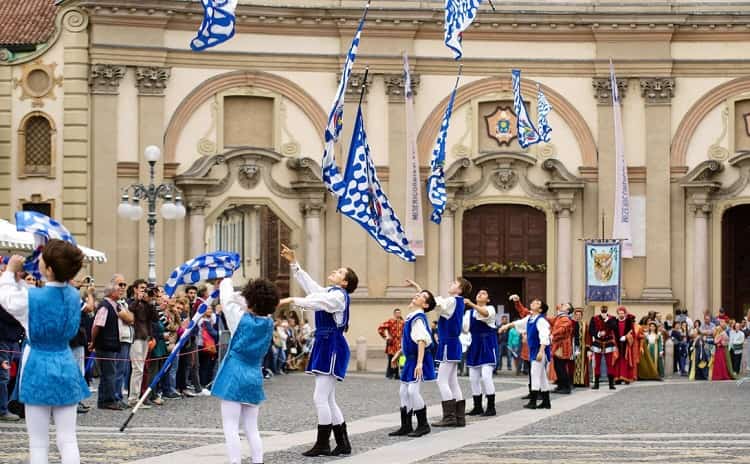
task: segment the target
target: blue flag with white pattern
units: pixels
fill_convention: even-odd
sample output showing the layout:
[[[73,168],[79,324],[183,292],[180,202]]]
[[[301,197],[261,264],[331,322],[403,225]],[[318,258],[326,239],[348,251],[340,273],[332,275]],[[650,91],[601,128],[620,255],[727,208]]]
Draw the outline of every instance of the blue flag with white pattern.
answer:
[[[59,222],[41,213],[33,211],[20,211],[15,213],[16,229],[22,232],[28,232],[32,233],[35,243],[35,251],[25,260],[24,267],[25,271],[32,274],[37,280],[41,280],[42,277],[38,267],[39,258],[41,255],[43,247],[50,239],[58,239],[77,245],[76,241],[72,234]]]
[[[235,253],[220,251],[216,251],[198,256],[188,261],[174,269],[164,287],[166,294],[171,297],[180,285],[191,285],[203,281],[216,279],[230,277],[240,264],[240,259],[239,254]]]
[[[437,139],[433,150],[430,164],[431,168],[431,173],[427,181],[427,190],[428,198],[433,208],[431,215],[431,221],[439,225],[447,202],[447,196],[444,171],[446,152],[446,146],[448,131],[460,77],[460,70],[455,86],[451,94],[441,125]]]
[[[445,0],[444,41],[446,45],[454,54],[455,60],[460,60],[462,56],[462,34],[471,24],[477,15],[479,6],[482,0]]]
[[[406,261],[415,261],[416,257],[409,245],[408,239],[402,226],[380,184],[367,141],[361,107],[359,107],[357,114],[346,168],[343,180],[345,187],[343,192],[338,201],[338,210],[362,226],[378,243],[384,250],[397,256]]]
[[[551,135],[552,129],[548,121],[548,116],[552,109],[540,85],[538,91],[537,109],[538,115],[538,129],[540,140],[548,144],[551,140]]]
[[[520,70],[514,69],[512,72],[512,84],[514,96],[514,107],[517,117],[517,135],[520,146],[525,149],[532,145],[539,143],[541,141],[541,137],[531,121],[521,95],[520,84]]]
[[[235,23],[236,19],[235,10],[239,0],[200,0],[203,6],[204,12],[203,20],[197,34],[192,40],[190,44],[191,49],[195,51],[202,51],[208,48],[219,45],[227,41],[233,37],[235,33]]]
[[[341,196],[345,189],[344,179],[336,163],[334,149],[339,138],[343,127],[344,97],[356,58],[362,30],[365,23],[370,4],[368,0],[363,14],[347,55],[335,98],[330,111],[324,137],[324,151],[321,165],[323,182],[328,190],[337,197]]]

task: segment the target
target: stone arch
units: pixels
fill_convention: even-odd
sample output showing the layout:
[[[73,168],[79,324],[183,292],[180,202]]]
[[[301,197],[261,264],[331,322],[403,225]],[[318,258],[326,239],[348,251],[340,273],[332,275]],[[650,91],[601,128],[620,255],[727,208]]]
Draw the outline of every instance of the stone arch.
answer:
[[[522,95],[528,98],[536,98],[537,84],[541,87],[554,109],[570,127],[575,136],[581,150],[584,166],[597,166],[598,155],[595,141],[588,125],[578,110],[560,94],[549,87],[532,80],[524,79],[521,83],[521,89]],[[460,87],[456,95],[454,107],[457,108],[469,102],[474,98],[493,92],[507,91],[511,88],[509,79],[494,77],[489,77]],[[444,113],[450,98],[449,94],[434,108],[427,118],[418,135],[418,151],[422,160],[427,159],[437,136]]]
[[[715,87],[703,95],[688,111],[681,121],[671,143],[671,166],[685,166],[689,144],[698,126],[710,112],[729,97],[750,91],[750,77],[741,77]]]
[[[212,96],[227,89],[243,86],[251,86],[279,93],[299,106],[315,127],[317,133],[323,134],[327,123],[327,116],[322,107],[303,88],[289,80],[277,75],[259,71],[234,71],[209,78],[192,90],[182,101],[173,114],[167,127],[164,138],[165,162],[174,162],[176,158],[176,151],[179,138],[185,126],[195,111]]]

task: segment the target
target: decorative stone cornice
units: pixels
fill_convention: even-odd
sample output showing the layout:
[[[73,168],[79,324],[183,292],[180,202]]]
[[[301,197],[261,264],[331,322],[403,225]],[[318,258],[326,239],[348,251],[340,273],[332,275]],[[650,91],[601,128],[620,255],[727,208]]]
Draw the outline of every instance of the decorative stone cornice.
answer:
[[[322,216],[322,215],[325,210],[325,204],[321,202],[315,201],[308,201],[300,204],[300,209],[304,217],[318,218]]]
[[[90,69],[89,84],[92,94],[104,94],[117,95],[119,92],[119,85],[121,80],[125,75],[126,67],[122,65],[104,64],[93,64]]]
[[[595,77],[592,81],[592,85],[594,90],[595,96],[599,105],[612,105],[612,87],[610,78],[603,78]],[[624,99],[626,97],[626,93],[628,86],[628,78],[617,78],[617,86],[619,91],[620,99]]]
[[[135,84],[138,89],[139,95],[163,95],[165,89],[171,74],[171,68],[150,66],[145,67],[141,66],[136,67],[135,76],[136,81]]]
[[[641,95],[646,100],[646,104],[650,105],[657,104],[669,104],[674,94],[675,80],[672,78],[658,78],[641,78],[640,81]]]
[[[385,74],[384,77],[385,90],[390,102],[404,102],[405,75],[401,74]],[[417,89],[420,83],[420,75],[416,74],[411,74],[411,91],[413,95],[417,95]]]
[[[188,215],[205,215],[205,209],[209,206],[209,202],[204,198],[192,198],[188,197],[185,202],[186,209]]]

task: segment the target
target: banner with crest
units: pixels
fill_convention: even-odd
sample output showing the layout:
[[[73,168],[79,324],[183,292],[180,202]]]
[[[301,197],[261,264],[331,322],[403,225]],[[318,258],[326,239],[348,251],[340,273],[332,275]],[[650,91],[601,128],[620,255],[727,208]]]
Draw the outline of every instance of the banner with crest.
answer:
[[[619,304],[621,299],[622,253],[622,242],[618,240],[586,240],[585,245],[586,283],[586,303],[603,302],[615,302]]]

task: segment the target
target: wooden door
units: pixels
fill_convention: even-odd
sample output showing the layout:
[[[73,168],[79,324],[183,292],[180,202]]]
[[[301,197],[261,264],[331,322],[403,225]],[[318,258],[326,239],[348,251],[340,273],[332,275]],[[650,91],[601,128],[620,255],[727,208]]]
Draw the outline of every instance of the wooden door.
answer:
[[[750,205],[742,205],[729,209],[722,218],[722,305],[730,317],[739,320],[747,311],[750,306],[750,239]],[[714,308],[696,308],[701,311]]]

